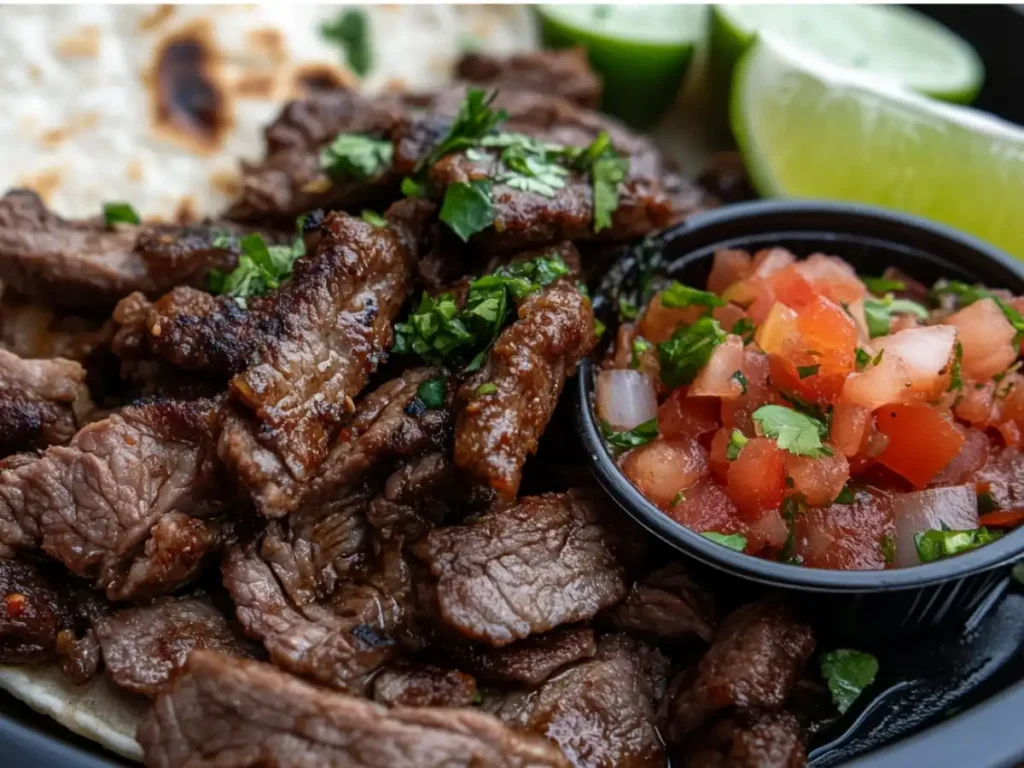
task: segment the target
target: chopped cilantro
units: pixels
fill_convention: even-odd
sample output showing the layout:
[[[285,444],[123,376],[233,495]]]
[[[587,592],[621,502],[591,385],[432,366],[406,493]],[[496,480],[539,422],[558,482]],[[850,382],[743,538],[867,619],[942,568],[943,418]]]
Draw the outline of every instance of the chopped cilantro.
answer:
[[[856,367],[858,371],[864,370],[872,361],[871,355],[867,351],[860,347],[856,347],[855,353]]]
[[[752,418],[764,436],[776,439],[779,448],[794,454],[816,458],[832,455],[832,451],[820,441],[828,432],[825,424],[805,414],[792,409],[774,405],[765,405],[754,411]]]
[[[361,181],[378,174],[390,166],[393,158],[393,146],[389,141],[360,134],[351,134],[341,133],[327,146],[322,149],[319,156],[320,169],[332,179]]]
[[[426,193],[426,185],[416,181],[410,177],[404,177],[401,183],[401,193],[407,197],[424,197]]]
[[[482,89],[469,88],[459,111],[446,135],[415,167],[418,174],[434,165],[437,161],[449,153],[474,147],[488,134],[507,118],[507,113],[502,110],[495,110],[490,107],[497,95],[497,90],[487,95]]]
[[[891,564],[895,559],[895,538],[891,535],[885,535],[880,538],[879,543],[880,551],[886,564]]]
[[[503,151],[500,158],[506,170],[498,174],[495,180],[522,191],[536,193],[546,197],[554,197],[556,191],[563,188],[571,171],[556,162],[556,156],[547,147],[523,136],[523,141],[509,144]],[[485,139],[482,143],[486,146],[489,142]]]
[[[607,330],[607,326],[599,319],[595,317],[594,322],[594,329],[595,337],[598,339],[602,338]]]
[[[949,385],[946,391],[961,391],[963,387],[961,368],[963,355],[963,348],[961,343],[957,341],[954,348],[954,361],[951,370],[951,376]]]
[[[860,276],[860,280],[871,293],[878,295],[883,295],[890,292],[898,292],[906,290],[906,286],[905,282],[898,280],[891,280],[881,277]]]
[[[109,228],[118,223],[134,224],[135,225],[139,224],[141,220],[139,215],[132,205],[126,202],[105,202],[103,205],[103,213],[105,225]]]
[[[657,418],[654,418],[639,425],[632,430],[616,431],[606,422],[602,421],[600,425],[601,434],[611,452],[615,454],[646,444],[658,436]]]
[[[741,534],[735,534],[727,535],[712,531],[700,532],[700,535],[720,545],[739,552],[743,552],[747,544],[747,540],[745,536]]]
[[[733,429],[726,452],[726,456],[729,461],[733,461],[737,459],[743,447],[749,442],[749,438],[745,437],[739,429]]]
[[[920,562],[926,563],[960,554],[992,542],[1000,538],[1002,534],[995,532],[991,532],[985,527],[975,529],[965,530],[934,529],[914,534],[914,540]]]
[[[684,500],[686,496],[685,490],[679,490],[670,502],[670,506],[674,507]]]
[[[841,490],[835,499],[833,503],[838,504],[843,504],[847,505],[856,503],[856,497],[849,485],[845,485]]]
[[[491,182],[487,180],[477,180],[469,183],[462,182],[450,185],[446,191],[439,216],[460,239],[467,242],[472,235],[485,229],[494,223],[494,210],[490,195],[491,189]]]
[[[595,234],[612,226],[612,218],[619,205],[620,185],[625,179],[629,169],[629,159],[618,155],[614,150],[609,149],[608,153],[594,160],[591,166],[591,180],[593,189],[594,223],[593,227]]]
[[[497,386],[491,382],[487,382],[480,385],[476,390],[475,394],[478,396],[484,396],[496,393],[497,391]]]
[[[377,227],[383,227],[387,226],[387,221],[383,216],[376,212],[368,209],[366,209],[361,212],[361,218],[366,222]]]
[[[459,316],[460,311],[452,296],[446,293],[436,297],[424,293],[417,308],[409,314],[405,323],[395,323],[395,341],[391,351],[397,354],[415,354],[428,363],[439,364],[443,362],[456,351],[472,344],[476,338]]]
[[[447,379],[441,375],[427,380],[421,383],[417,389],[417,396],[424,404],[428,409],[436,409],[444,406],[447,389]]]
[[[870,337],[884,336],[890,334],[892,315],[897,314],[912,314],[923,320],[928,318],[927,309],[919,304],[910,300],[893,298],[892,294],[887,294],[882,300],[868,299],[864,302],[865,317]]]
[[[866,688],[875,680],[879,667],[878,661],[872,654],[852,649],[836,649],[824,655],[821,661],[821,674],[826,680],[834,702],[840,713],[845,713],[862,692]]]
[[[729,379],[737,382],[741,387],[741,394],[747,394],[748,390],[748,385],[749,383],[746,377],[741,370],[735,370]]]
[[[671,388],[692,382],[697,374],[707,363],[715,346],[725,341],[727,335],[721,328],[718,322],[709,316],[703,316],[691,325],[677,329],[669,340],[657,344],[662,379]]]
[[[932,292],[934,296],[949,295],[955,296],[959,307],[966,307],[978,300],[988,298],[993,300],[1016,331],[1018,342],[1024,334],[1024,318],[1019,311],[1009,305],[989,290],[979,285],[971,286],[958,281],[939,281],[934,287]]]
[[[803,565],[802,556],[795,553],[796,541],[796,535],[795,524],[797,516],[806,513],[806,505],[802,495],[797,494],[785,498],[781,508],[781,513],[788,529],[788,534],[779,554],[778,560],[791,565]],[[787,485],[791,485],[791,478],[787,478]]]
[[[638,369],[640,366],[642,354],[653,346],[651,343],[642,337],[637,337],[632,341],[631,356],[631,361],[629,367],[632,369]]]
[[[660,296],[662,304],[668,308],[683,308],[693,306],[702,306],[711,308],[723,306],[727,303],[713,293],[692,288],[674,280],[671,285],[662,292]]]
[[[333,21],[322,24],[320,30],[322,37],[343,47],[349,67],[360,77],[365,76],[372,67],[373,57],[366,14],[362,10],[350,9],[345,11]]]
[[[815,375],[820,371],[820,364],[813,364],[815,365],[799,366],[797,368],[798,375],[801,380]]]
[[[745,345],[750,343],[753,339],[756,327],[751,319],[747,318],[740,318],[733,326],[730,332],[735,335],[740,336],[744,341]]]
[[[627,320],[634,320],[638,317],[639,311],[633,302],[623,297],[619,297],[618,302],[618,308],[620,319]]]
[[[212,269],[208,279],[210,293],[231,296],[243,307],[247,298],[264,294],[268,291],[276,288],[291,275],[294,262],[306,252],[302,234],[305,216],[298,218],[296,225],[297,229],[296,237],[291,246],[276,245],[268,246],[261,234],[250,234],[240,239],[238,244],[241,252],[235,269],[228,273]]]

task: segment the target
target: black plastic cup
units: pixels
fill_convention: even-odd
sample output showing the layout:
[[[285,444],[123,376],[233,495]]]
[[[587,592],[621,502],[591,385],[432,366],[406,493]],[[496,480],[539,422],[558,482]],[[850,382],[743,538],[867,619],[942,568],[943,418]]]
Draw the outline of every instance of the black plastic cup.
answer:
[[[604,447],[593,410],[594,366],[585,360],[578,375],[576,413],[579,432],[598,481],[617,503],[643,527],[686,555],[736,579],[798,593],[822,622],[841,636],[875,644],[964,622],[993,603],[993,592],[1005,588],[1013,562],[1024,553],[1024,529],[1017,529],[995,542],[955,557],[908,568],[870,571],[825,570],[786,564],[739,553],[714,543],[669,517],[643,496],[622,473]],[[623,287],[636,284],[645,254],[660,250],[663,258],[659,273],[695,286],[705,285],[715,250],[733,248],[752,251],[781,245],[801,257],[817,252],[840,256],[862,273],[878,274],[891,265],[928,285],[942,277],[1024,293],[1024,263],[976,239],[946,227],[907,215],[856,204],[770,201],[735,205],[702,214],[642,245],[626,250],[606,276],[594,298],[595,312],[612,328],[614,324],[612,295]]]

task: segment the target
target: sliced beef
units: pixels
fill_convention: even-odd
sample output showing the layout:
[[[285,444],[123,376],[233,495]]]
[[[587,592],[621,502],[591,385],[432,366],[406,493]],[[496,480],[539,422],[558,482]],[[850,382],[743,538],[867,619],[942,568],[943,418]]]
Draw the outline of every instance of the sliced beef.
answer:
[[[616,552],[624,537],[621,530],[615,530],[607,498],[585,490],[523,498],[517,506],[484,515],[472,524],[435,529],[413,547],[413,552],[424,563],[432,579],[422,583],[424,598],[436,608],[439,623],[467,638],[500,648],[532,634],[544,633],[563,624],[586,620],[625,597],[627,589],[625,570]]]
[[[382,492],[373,499],[367,509],[367,520],[383,540],[399,539],[412,544],[450,515],[453,507],[461,497],[454,465],[445,451],[439,450],[427,453],[400,466],[386,481]]]
[[[315,208],[333,209],[371,204],[397,196],[401,177],[389,168],[368,178],[331,178],[324,174],[320,161],[320,152],[341,133],[363,135],[387,140],[406,118],[400,100],[391,95],[369,100],[353,89],[339,88],[313,93],[307,98],[288,103],[274,122],[266,128],[266,157],[258,163],[243,163],[243,190],[240,197],[225,214],[233,220],[262,223],[269,219],[290,223],[299,215]]]
[[[13,453],[62,444],[71,440],[79,425],[79,415],[85,416],[90,404],[88,391],[84,384],[86,373],[80,364],[66,359],[28,360],[0,348],[0,448],[0,458]]]
[[[495,682],[517,683],[535,688],[560,669],[573,663],[594,657],[598,651],[593,631],[587,628],[568,627],[555,630],[549,633],[528,638],[499,649],[467,644],[454,644],[446,646],[444,651],[459,667],[467,670],[480,679]]]
[[[105,317],[97,318],[92,316],[57,313],[43,303],[33,303],[4,292],[0,308],[0,346],[23,358],[63,358],[83,363],[99,350],[109,345],[113,335],[113,326]]]
[[[198,571],[206,555],[217,548],[223,531],[218,500],[224,489],[219,481],[213,442],[218,410],[216,401],[177,402],[170,401],[132,407],[81,429],[68,446],[51,446],[42,455],[9,462],[0,474],[0,545],[13,550],[41,549],[78,575],[90,579],[113,600],[153,595],[171,590],[190,580]]]
[[[117,686],[131,692],[152,697],[165,687],[183,668],[190,653],[197,649],[206,649],[239,656],[253,656],[253,649],[238,633],[214,605],[202,595],[159,598],[148,604],[122,609],[99,618],[93,622],[107,675]]]
[[[473,677],[460,671],[428,665],[404,665],[382,670],[373,680],[373,699],[388,706],[423,707],[466,707],[472,705],[477,695],[476,683]]]
[[[38,663],[55,658],[58,635],[74,623],[74,612],[67,593],[56,586],[48,573],[36,565],[0,557],[0,663]]]
[[[769,598],[742,607],[726,617],[716,633],[710,648],[684,682],[671,706],[668,734],[674,742],[685,738],[718,712],[734,708],[774,710],[782,709],[805,663],[813,651],[815,643],[812,631],[787,605],[777,598]]]
[[[660,639],[676,641],[697,638],[704,642],[710,642],[715,624],[714,596],[691,580],[682,564],[674,563],[650,574],[633,585],[625,600],[610,610],[604,617],[614,626],[622,631],[633,632]]]
[[[565,768],[568,764],[556,748],[537,737],[514,732],[487,715],[469,710],[398,707],[390,710],[376,703],[318,689],[266,665],[201,651],[192,655],[183,674],[158,698],[137,733],[148,765],[154,768],[210,768],[230,766],[234,768],[374,768],[400,766],[407,768]]]
[[[467,53],[456,63],[455,76],[465,81],[491,88],[524,90],[557,95],[582,107],[596,109],[602,94],[602,82],[590,67],[584,48],[573,49],[532,51],[501,58],[475,52]]]
[[[685,768],[803,768],[806,764],[806,751],[802,731],[796,717],[787,712],[747,712],[722,719],[694,741],[687,749],[684,764]]]
[[[573,374],[579,362],[595,346],[594,319],[590,301],[569,281],[560,280],[527,298],[519,308],[519,318],[501,333],[481,370],[469,378],[459,390],[458,399],[460,410],[456,426],[455,461],[504,498],[516,498],[525,459],[536,450],[538,441],[553,414],[567,377]],[[481,396],[477,390],[486,383],[493,385],[495,391]]]
[[[626,638],[609,638],[609,642],[603,642],[598,658],[574,666],[553,677],[536,690],[513,693],[484,703],[484,707],[508,725],[535,731],[556,743],[576,768],[643,768],[667,765],[667,758],[657,728],[656,712],[668,673],[668,660],[654,649]]]
[[[165,225],[119,225],[108,229],[102,220],[68,221],[49,211],[35,192],[21,189],[8,192],[0,201],[0,279],[12,290],[48,305],[69,308],[108,308],[133,291],[154,295],[207,274],[211,268],[223,267],[238,257],[237,245],[228,245],[216,239],[225,231],[221,225],[208,224],[185,227]]]

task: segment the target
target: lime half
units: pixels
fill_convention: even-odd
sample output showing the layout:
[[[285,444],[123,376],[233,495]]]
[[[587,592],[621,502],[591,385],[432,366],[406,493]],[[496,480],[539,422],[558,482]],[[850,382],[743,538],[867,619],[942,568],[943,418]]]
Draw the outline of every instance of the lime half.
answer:
[[[590,62],[605,82],[602,109],[637,127],[646,128],[655,122],[671,104],[679,89],[698,43],[706,33],[706,6],[680,5],[583,5],[561,4],[538,6],[542,37],[545,44],[556,48],[579,45],[587,50]]]
[[[854,201],[875,204],[924,216],[979,236],[1024,260],[1024,228],[1020,222],[1024,188],[1024,129],[973,109],[931,100],[895,86],[890,82],[830,64],[767,35],[755,41],[737,64],[730,107],[731,124],[756,189],[763,195]]]
[[[726,78],[742,52],[757,33],[769,33],[812,54],[816,54],[833,63],[882,77],[921,93],[957,103],[970,103],[981,88],[984,72],[980,59],[969,44],[930,18],[907,8],[873,5],[719,5],[712,8],[712,63],[719,83]]]

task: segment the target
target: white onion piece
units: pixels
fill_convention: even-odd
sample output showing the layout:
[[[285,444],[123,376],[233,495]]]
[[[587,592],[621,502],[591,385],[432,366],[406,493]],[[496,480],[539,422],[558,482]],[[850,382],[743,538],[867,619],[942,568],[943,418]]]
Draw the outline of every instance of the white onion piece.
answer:
[[[978,527],[978,516],[977,497],[973,485],[954,486],[933,488],[920,491],[895,495],[893,505],[893,512],[896,531],[894,566],[901,567],[919,565],[920,561],[914,541],[915,534],[933,529],[970,530]]]
[[[720,344],[714,348],[707,363],[698,373],[688,391],[688,396],[712,396],[728,398],[738,397],[743,391],[742,385],[733,378],[737,371],[742,371],[744,346],[741,338],[730,334],[724,343]]]
[[[629,430],[657,416],[657,401],[653,384],[647,375],[637,370],[621,369],[604,370],[598,374],[596,385],[596,401],[598,417],[607,422],[617,431]]]
[[[948,325],[937,325],[910,329],[872,340],[875,348],[885,350],[886,355],[894,355],[903,362],[915,388],[926,388],[932,386],[942,370],[948,366],[953,353],[957,333],[955,327]]]

